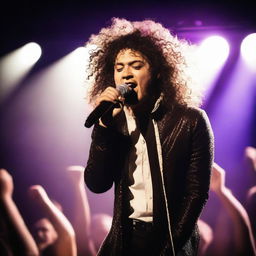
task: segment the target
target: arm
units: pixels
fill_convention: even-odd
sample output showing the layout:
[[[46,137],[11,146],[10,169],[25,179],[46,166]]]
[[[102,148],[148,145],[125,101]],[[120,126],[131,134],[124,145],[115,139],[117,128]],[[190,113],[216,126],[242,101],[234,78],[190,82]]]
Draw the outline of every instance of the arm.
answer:
[[[116,122],[114,117],[118,116],[122,109],[123,108],[115,108],[112,113],[108,111],[101,119],[99,123],[95,125],[92,134],[92,140],[90,149],[89,158],[85,169],[84,178],[86,184],[90,190],[96,193],[103,193],[111,188],[116,177],[116,174],[120,171],[121,155],[124,149],[121,146],[124,136],[116,131],[114,123]],[[107,101],[116,102],[120,94],[115,88],[111,87],[107,87],[103,92],[97,99],[97,104],[99,104],[103,101]]]
[[[235,242],[234,244],[237,255],[247,254],[248,255],[256,255],[255,247],[250,221],[248,215],[246,211],[239,201],[234,197],[232,193],[225,185],[225,171],[218,165],[215,162],[212,169],[211,187],[210,185],[211,190],[215,192],[221,201],[223,205],[230,217],[232,221],[234,229],[234,236]]]
[[[183,185],[185,189],[185,195],[183,198],[182,204],[180,208],[182,210],[178,213],[177,224],[174,229],[174,234],[176,249],[177,250],[183,247],[194,228],[204,206],[208,198],[208,193],[209,189],[211,168],[213,159],[213,137],[211,127],[207,117],[204,111],[202,111],[195,121],[191,121],[195,124],[191,131],[191,153],[189,159],[189,164],[186,176],[186,181]]]
[[[55,229],[58,235],[58,237],[53,246],[54,255],[59,256],[77,256],[77,251],[74,231],[69,221],[64,215],[52,202],[49,198],[44,189],[40,185],[37,185],[30,187],[29,192],[32,198],[36,200],[48,217]]]
[[[252,169],[254,171],[256,171],[256,148],[248,146],[248,147],[245,148],[245,157],[249,165]]]
[[[85,255],[89,256],[96,255],[96,252],[91,239],[90,236],[91,214],[87,196],[83,180],[83,176],[84,166],[68,166],[67,171],[71,181],[74,194],[74,203],[72,223],[76,234],[77,247],[78,251],[78,255]]]
[[[4,220],[7,226],[9,232],[10,238],[10,243],[13,253],[18,255],[22,250],[23,255],[30,256],[35,255],[39,255],[39,252],[35,242],[26,225],[15,203],[12,198],[13,190],[13,181],[11,176],[6,170],[2,169],[0,171],[0,202],[1,216]]]

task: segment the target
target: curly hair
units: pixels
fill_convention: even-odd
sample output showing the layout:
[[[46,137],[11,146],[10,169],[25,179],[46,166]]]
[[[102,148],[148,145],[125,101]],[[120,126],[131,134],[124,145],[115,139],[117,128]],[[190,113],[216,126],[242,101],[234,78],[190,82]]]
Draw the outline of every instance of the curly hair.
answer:
[[[171,34],[169,30],[158,23],[151,20],[147,20],[136,22],[131,22],[124,19],[116,18],[112,18],[112,22],[111,26],[101,29],[98,35],[91,35],[86,45],[90,47],[89,56],[90,54],[88,69],[88,82],[92,86],[89,92],[89,99],[90,103],[94,102],[96,97],[109,86],[115,87],[114,78],[114,65],[116,57],[121,50],[126,49],[131,49],[139,52],[146,57],[150,64],[152,77],[158,77],[154,80],[163,96],[163,102],[168,107],[171,103],[175,103],[188,106],[199,106],[201,102],[201,91],[193,79],[189,71],[190,66],[189,62],[194,51],[194,47],[184,40],[181,40]]]

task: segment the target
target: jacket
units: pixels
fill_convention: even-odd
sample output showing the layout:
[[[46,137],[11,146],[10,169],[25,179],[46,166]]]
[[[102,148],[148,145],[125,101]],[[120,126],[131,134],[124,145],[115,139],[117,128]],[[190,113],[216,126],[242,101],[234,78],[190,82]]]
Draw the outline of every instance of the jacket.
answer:
[[[167,110],[161,106],[158,109],[151,117],[157,122],[162,150],[163,168],[163,187],[165,194],[165,204],[167,215],[168,233],[162,249],[159,255],[172,255],[172,243],[174,246],[175,255],[196,255],[199,240],[199,236],[196,223],[205,204],[208,198],[211,168],[213,160],[213,133],[206,113],[202,109],[176,105]],[[115,184],[115,197],[112,227],[101,248],[98,255],[125,255],[126,237],[127,230],[126,230],[128,214],[127,197],[128,192],[127,179],[127,165],[126,156],[128,155],[130,144],[129,135],[123,112],[116,118],[111,127],[105,128],[95,124],[92,134],[92,141],[88,160],[84,175],[85,182],[90,190],[96,193],[103,193],[112,187],[113,183]]]

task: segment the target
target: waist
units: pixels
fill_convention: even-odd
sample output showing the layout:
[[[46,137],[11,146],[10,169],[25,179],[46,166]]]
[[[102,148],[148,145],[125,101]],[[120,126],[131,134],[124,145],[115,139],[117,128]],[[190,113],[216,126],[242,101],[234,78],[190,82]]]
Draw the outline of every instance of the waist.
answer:
[[[135,219],[133,219],[129,218],[128,222],[130,227],[132,231],[141,231],[148,232],[152,231],[154,226],[153,227],[153,222],[146,222],[141,220]]]

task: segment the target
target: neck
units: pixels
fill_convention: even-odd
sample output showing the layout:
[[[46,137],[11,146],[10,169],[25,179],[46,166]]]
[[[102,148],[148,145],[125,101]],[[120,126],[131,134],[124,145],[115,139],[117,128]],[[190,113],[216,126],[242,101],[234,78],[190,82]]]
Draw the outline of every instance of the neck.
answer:
[[[132,105],[129,107],[132,111],[135,116],[138,117],[148,116],[152,111],[154,107],[156,100],[157,100],[156,97],[153,97],[149,99],[146,99],[142,101],[135,105]]]

